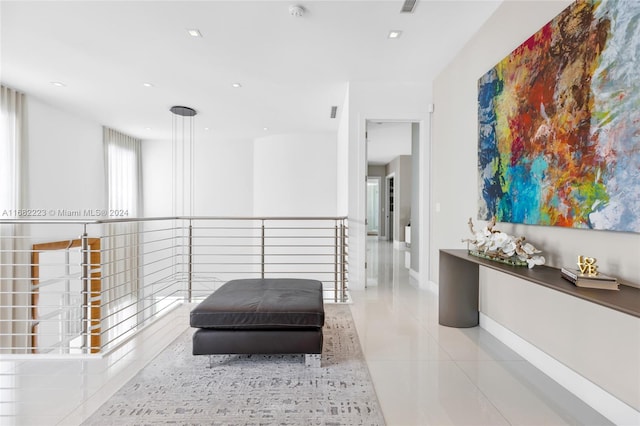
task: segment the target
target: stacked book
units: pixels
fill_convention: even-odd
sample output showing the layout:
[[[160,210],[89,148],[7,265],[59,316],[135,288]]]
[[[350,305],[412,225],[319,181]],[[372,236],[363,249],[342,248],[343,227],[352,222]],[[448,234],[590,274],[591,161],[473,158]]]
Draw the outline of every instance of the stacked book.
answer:
[[[561,271],[562,277],[579,287],[590,288],[613,290],[619,290],[618,283],[616,278],[599,273],[595,275],[582,274],[579,270],[567,268],[562,268]]]

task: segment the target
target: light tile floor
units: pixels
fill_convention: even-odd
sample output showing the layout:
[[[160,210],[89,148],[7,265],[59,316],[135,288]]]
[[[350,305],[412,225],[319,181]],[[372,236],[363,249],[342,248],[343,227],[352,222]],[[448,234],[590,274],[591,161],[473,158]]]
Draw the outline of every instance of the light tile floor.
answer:
[[[106,356],[101,358],[35,359],[22,360],[0,355],[0,426],[26,425],[78,425],[83,421],[179,335],[187,328],[190,306],[183,305],[165,315],[151,326],[144,329],[140,334]]]
[[[366,290],[352,292],[353,302],[351,307],[363,350],[388,425],[554,425],[577,424],[604,425],[609,422],[480,328],[456,329],[439,326],[437,319],[437,295],[430,291],[419,288],[404,266],[404,252],[393,248],[391,244],[371,238],[368,242],[369,286]],[[101,359],[54,359],[20,360],[0,357],[0,425],[77,425],[84,420],[187,327],[190,306],[186,305],[173,311],[116,351]]]
[[[440,326],[438,322],[438,301],[435,292],[419,288],[404,266],[404,250],[394,249],[390,243],[378,241],[375,237],[367,239],[368,289],[352,293],[353,300],[352,311],[363,350],[387,423],[393,425],[562,425],[573,424],[606,425],[611,423],[481,328],[459,329]]]

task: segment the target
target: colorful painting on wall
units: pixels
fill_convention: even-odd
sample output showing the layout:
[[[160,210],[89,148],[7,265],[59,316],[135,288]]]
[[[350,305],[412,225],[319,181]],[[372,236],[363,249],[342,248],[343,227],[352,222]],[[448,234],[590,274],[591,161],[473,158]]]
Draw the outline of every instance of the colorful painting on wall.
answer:
[[[498,221],[506,222],[634,232],[640,233],[640,0],[576,1],[479,79],[478,85],[479,153],[479,218],[487,220],[495,216]]]

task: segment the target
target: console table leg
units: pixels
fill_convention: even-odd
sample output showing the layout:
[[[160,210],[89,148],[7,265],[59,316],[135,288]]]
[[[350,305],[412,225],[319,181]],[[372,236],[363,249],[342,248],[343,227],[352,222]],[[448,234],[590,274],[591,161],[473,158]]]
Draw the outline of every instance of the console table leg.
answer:
[[[479,325],[479,315],[478,311],[479,293],[478,265],[458,258],[440,251],[439,266],[439,324],[446,326],[462,328],[473,327]]]

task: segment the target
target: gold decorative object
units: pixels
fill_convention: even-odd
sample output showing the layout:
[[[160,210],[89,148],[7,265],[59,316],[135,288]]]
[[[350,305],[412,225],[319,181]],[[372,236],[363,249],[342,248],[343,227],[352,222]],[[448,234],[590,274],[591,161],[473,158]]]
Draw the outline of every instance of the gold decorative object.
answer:
[[[597,260],[594,258],[581,255],[578,256],[578,260],[577,264],[579,268],[581,274],[585,274],[589,276],[597,276],[598,274],[596,262]]]

